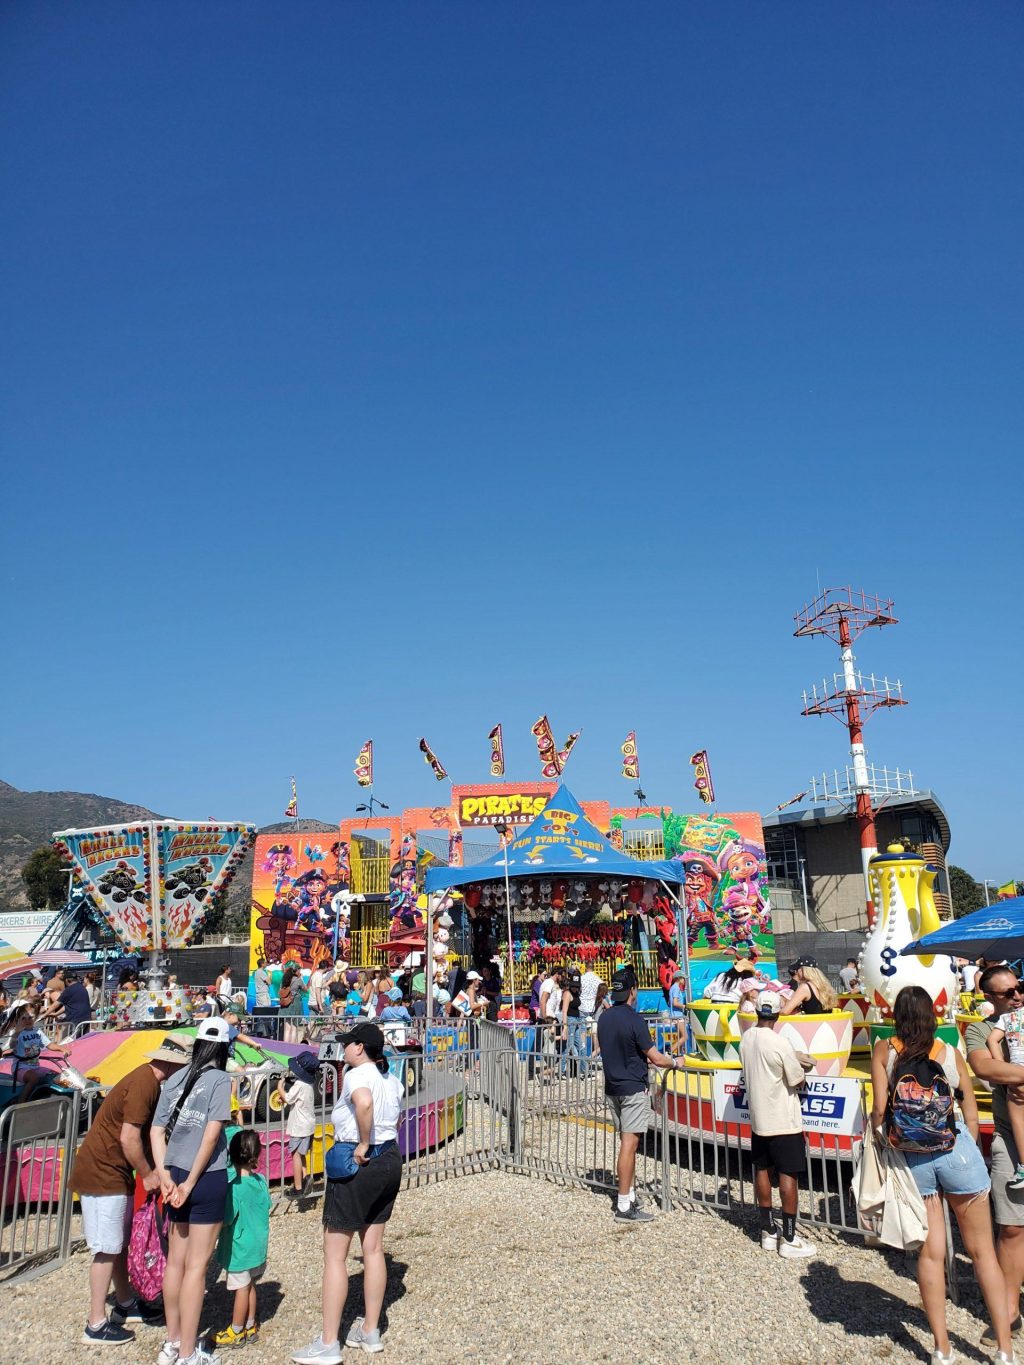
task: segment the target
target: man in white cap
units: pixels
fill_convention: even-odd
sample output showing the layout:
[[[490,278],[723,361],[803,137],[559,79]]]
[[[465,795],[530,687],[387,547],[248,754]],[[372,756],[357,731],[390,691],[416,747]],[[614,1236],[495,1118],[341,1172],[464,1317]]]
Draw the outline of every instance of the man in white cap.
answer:
[[[755,1192],[760,1216],[762,1249],[789,1259],[814,1255],[815,1245],[796,1232],[799,1175],[806,1170],[806,1153],[799,1093],[805,1084],[805,1072],[814,1064],[806,1054],[798,1054],[788,1041],[774,1033],[774,1024],[780,1013],[780,994],[763,989],[756,998],[757,1027],[745,1031],[740,1042],[740,1057],[751,1122],[751,1154],[755,1172]],[[773,1214],[771,1171],[777,1171],[783,1220],[780,1227]]]

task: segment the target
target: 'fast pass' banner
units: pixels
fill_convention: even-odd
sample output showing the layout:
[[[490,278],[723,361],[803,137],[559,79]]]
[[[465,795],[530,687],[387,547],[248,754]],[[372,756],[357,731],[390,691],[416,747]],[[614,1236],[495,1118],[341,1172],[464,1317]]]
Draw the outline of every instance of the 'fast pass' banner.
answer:
[[[87,893],[121,943],[126,947],[148,949],[155,948],[151,894],[151,826],[146,823],[66,832],[54,836],[56,847],[72,870],[76,881]]]

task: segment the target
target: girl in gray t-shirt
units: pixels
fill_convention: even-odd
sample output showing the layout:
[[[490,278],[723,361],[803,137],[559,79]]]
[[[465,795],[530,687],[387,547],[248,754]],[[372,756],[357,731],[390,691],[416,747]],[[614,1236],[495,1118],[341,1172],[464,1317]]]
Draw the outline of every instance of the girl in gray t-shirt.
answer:
[[[159,1356],[160,1362],[194,1365],[208,1358],[197,1350],[197,1336],[205,1286],[205,1276],[224,1218],[227,1193],[227,1151],[223,1128],[230,1117],[231,1085],[226,1069],[230,1045],[229,1026],[221,1017],[203,1020],[197,1029],[190,1064],[164,1083],[154,1116],[151,1137],[153,1155],[170,1224],[163,1292],[168,1340]]]

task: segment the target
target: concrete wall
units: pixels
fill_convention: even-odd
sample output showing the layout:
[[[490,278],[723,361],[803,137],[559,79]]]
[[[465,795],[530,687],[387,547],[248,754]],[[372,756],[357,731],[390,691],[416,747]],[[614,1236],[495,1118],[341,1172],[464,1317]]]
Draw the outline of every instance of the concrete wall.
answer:
[[[859,932],[866,928],[865,892],[856,833],[846,821],[809,827],[804,830],[809,888],[812,895],[818,921],[827,930]]]

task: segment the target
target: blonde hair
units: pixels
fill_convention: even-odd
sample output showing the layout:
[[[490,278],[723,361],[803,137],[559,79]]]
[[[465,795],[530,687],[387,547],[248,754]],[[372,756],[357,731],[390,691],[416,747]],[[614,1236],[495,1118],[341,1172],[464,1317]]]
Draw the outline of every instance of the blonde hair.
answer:
[[[838,997],[830,982],[817,967],[805,966],[802,968],[803,978],[812,989],[826,1012],[835,1011],[838,1007]]]

